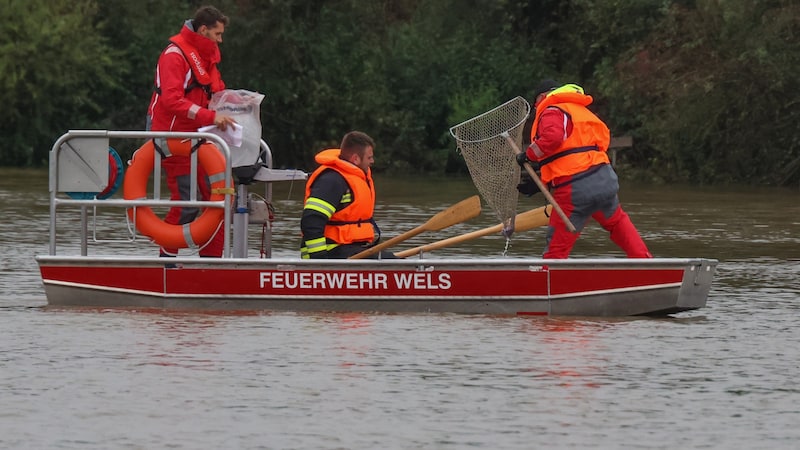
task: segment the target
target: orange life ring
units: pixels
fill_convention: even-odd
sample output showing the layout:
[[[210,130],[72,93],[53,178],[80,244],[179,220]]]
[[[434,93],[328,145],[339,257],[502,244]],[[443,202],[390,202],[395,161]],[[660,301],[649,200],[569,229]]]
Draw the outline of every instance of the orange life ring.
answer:
[[[130,220],[135,220],[137,230],[161,246],[169,248],[195,248],[209,241],[219,226],[225,211],[221,208],[205,208],[195,220],[183,225],[168,224],[154,213],[150,207],[139,207],[127,209],[127,214]],[[147,199],[148,180],[154,168],[154,158],[155,146],[152,138],[135,152],[124,177],[123,198],[127,200]],[[222,153],[212,143],[203,143],[197,148],[198,164],[202,166],[209,177],[211,192],[210,201],[224,200],[224,194],[232,194],[234,189],[225,187],[226,162]],[[177,139],[166,139],[169,155],[191,156],[193,145],[191,140]]]

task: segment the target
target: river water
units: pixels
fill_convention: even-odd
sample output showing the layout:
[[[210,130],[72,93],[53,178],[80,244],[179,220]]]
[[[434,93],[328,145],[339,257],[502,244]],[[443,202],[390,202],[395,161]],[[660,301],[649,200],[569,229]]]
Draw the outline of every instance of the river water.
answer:
[[[621,200],[656,257],[713,257],[721,260],[706,308],[662,319],[518,318],[455,315],[305,314],[206,315],[48,309],[33,255],[47,253],[48,205],[46,173],[0,169],[0,265],[0,448],[63,449],[212,449],[528,449],[532,448],[729,449],[791,449],[800,443],[800,321],[800,194],[796,191],[622,185]],[[468,179],[378,179],[378,220],[386,238],[421,225],[434,214],[476,192]],[[295,256],[303,185],[276,184],[275,256]],[[586,230],[575,249],[573,257],[622,256],[596,224]],[[505,240],[494,236],[437,252],[429,257],[503,256]],[[402,249],[496,224],[487,207],[480,218],[440,232],[425,232],[397,248]],[[540,255],[544,230],[516,234],[507,253],[512,256]],[[257,257],[261,230],[251,226],[250,246]],[[542,205],[540,198],[521,199],[520,211]]]

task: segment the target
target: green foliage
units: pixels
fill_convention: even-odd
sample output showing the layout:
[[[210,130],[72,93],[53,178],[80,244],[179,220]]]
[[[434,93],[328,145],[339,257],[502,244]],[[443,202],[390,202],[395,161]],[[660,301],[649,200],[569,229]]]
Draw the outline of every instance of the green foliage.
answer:
[[[154,72],[157,59],[168,42],[169,37],[178,33],[184,21],[193,15],[194,8],[189,6],[186,1],[142,0],[134,2],[127,0],[103,0],[98,3],[97,17],[106,19],[98,23],[97,27],[107,41],[108,45],[116,50],[123,59],[116,61],[119,74],[116,86],[103,96],[106,115],[103,126],[121,129],[144,129],[146,111],[153,92]],[[155,16],[151,11],[160,11]]]
[[[798,155],[798,136],[796,124],[800,114],[797,91],[800,56],[800,46],[797,35],[800,30],[800,6],[791,2],[760,1],[750,2],[728,2],[700,0],[693,9],[675,5],[646,41],[629,50],[627,61],[620,65],[618,74],[620,83],[627,91],[625,98],[628,108],[646,111],[637,132],[650,148],[650,161],[664,178],[713,183],[753,182],[772,183],[785,165]]]
[[[544,77],[582,84],[595,99],[593,107],[608,122],[614,135],[633,135],[635,147],[621,153],[622,175],[662,181],[777,183],[800,177],[799,93],[800,53],[800,7],[795,0],[538,0],[390,0],[379,2],[367,0],[221,0],[215,4],[232,19],[223,38],[221,71],[228,87],[255,90],[267,95],[262,107],[263,134],[280,165],[313,169],[313,154],[337,143],[344,133],[355,128],[368,132],[378,142],[376,170],[430,173],[465,171],[448,128],[519,95],[525,96]],[[43,165],[54,140],[69,128],[141,129],[152,90],[154,64],[169,39],[203,2],[180,0],[30,0],[10,0],[0,13],[5,32],[0,35],[0,97],[10,114],[0,127],[6,144],[0,151],[0,165]]]
[[[103,96],[119,82],[120,67],[114,63],[118,53],[106,45],[105,37],[99,34],[94,22],[97,8],[94,0],[13,0],[0,9],[0,21],[3,25],[3,31],[0,35],[0,102],[9,113],[0,125],[0,131],[5,140],[0,159],[0,163],[11,165],[40,165],[46,163],[48,152],[55,138],[69,128],[87,127],[97,122],[105,113]]]
[[[283,2],[261,8],[245,5],[248,23],[263,23],[270,34],[248,27],[240,32],[232,23],[229,42],[246,41],[233,52],[266,45],[265,57],[247,62],[252,68],[247,76],[238,78],[246,87],[268,93],[264,108],[264,126],[278,161],[310,167],[315,153],[325,146],[335,145],[343,134],[352,129],[363,129],[377,138],[379,145],[376,168],[407,171],[441,171],[454,164],[454,144],[447,133],[454,108],[451,99],[474,94],[487,88],[496,95],[476,107],[492,107],[523,91],[529,83],[530,66],[523,62],[532,54],[517,37],[497,32],[509,29],[505,23],[507,11],[503,2],[477,1],[474,9],[460,7],[464,2],[421,0],[383,4],[361,1],[327,1],[316,4]],[[486,13],[502,26],[492,28],[485,25]],[[243,60],[242,54],[235,54],[232,59]],[[231,60],[231,51],[226,48],[226,58]],[[476,108],[471,114],[482,112]]]

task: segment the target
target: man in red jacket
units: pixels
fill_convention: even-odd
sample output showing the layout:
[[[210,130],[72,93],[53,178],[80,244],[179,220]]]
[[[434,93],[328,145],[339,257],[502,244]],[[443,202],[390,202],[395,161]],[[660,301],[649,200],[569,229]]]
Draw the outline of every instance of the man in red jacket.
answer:
[[[606,153],[610,142],[610,133],[607,126],[586,107],[592,103],[592,97],[585,94],[582,88],[574,84],[562,85],[552,80],[544,80],[535,91],[535,116],[531,130],[531,145],[516,158],[520,164],[531,161],[541,170],[541,180],[549,186],[552,195],[577,230],[575,234],[568,230],[563,220],[556,214],[551,215],[546,240],[546,245],[543,257],[555,259],[567,258],[590,216],[610,233],[611,240],[621,248],[629,258],[648,258],[652,256],[626,212],[621,207],[618,197],[618,179]],[[520,184],[520,192],[531,193],[530,189]]]
[[[229,19],[214,7],[204,6],[197,10],[193,19],[187,20],[178,34],[170,38],[170,43],[160,55],[155,73],[155,87],[147,115],[147,130],[195,132],[201,127],[213,124],[223,131],[235,122],[232,118],[207,108],[212,94],[225,89],[225,85],[217,68],[221,55],[218,44],[222,42],[222,37]],[[172,200],[188,200],[190,195],[190,157],[171,156],[162,160],[162,166],[165,172]],[[199,212],[197,208],[173,207],[167,214],[165,222],[171,224],[185,224],[193,221]],[[200,256],[220,257],[223,251],[224,235],[218,229],[213,238],[200,249]],[[198,183],[202,200],[210,199],[209,185],[203,168],[198,166]],[[161,248],[161,256],[177,256],[178,249]]]

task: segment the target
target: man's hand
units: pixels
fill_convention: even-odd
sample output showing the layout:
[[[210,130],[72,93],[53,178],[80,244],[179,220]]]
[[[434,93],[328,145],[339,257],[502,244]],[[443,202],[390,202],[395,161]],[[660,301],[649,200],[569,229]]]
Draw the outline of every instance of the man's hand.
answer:
[[[216,113],[214,120],[214,125],[222,131],[225,131],[228,126],[237,122],[229,116],[222,114]]]
[[[530,159],[528,153],[530,150],[530,146],[529,148],[521,152],[516,155],[516,160],[519,165],[524,168],[524,164],[527,163],[536,171],[538,172],[540,166],[538,162]],[[530,145],[535,145],[534,143]]]
[[[518,164],[522,167],[524,167],[524,164],[528,163],[532,163],[531,162],[527,157],[526,152],[525,153],[524,151],[517,154],[516,155],[516,160]]]

